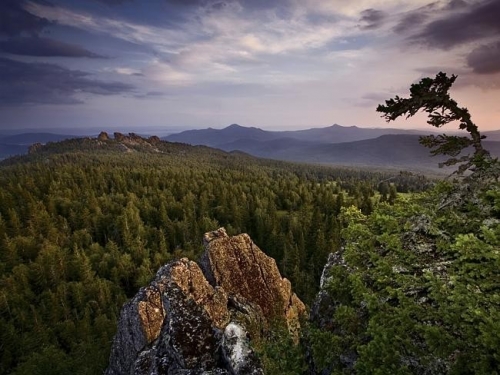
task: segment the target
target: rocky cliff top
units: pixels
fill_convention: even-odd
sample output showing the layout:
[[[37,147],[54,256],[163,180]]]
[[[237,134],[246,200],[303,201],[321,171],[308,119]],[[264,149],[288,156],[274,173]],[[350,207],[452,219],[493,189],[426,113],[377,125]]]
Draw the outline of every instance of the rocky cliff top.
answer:
[[[151,283],[139,291],[136,296],[123,306],[106,375],[125,374],[263,374],[262,368],[250,345],[250,339],[260,336],[274,320],[284,321],[293,337],[298,337],[301,318],[306,316],[306,307],[292,291],[289,281],[281,277],[275,261],[263,253],[251,240],[247,233],[231,237],[222,228],[204,235],[205,251],[201,258],[200,265],[185,258],[171,262],[160,269]]]

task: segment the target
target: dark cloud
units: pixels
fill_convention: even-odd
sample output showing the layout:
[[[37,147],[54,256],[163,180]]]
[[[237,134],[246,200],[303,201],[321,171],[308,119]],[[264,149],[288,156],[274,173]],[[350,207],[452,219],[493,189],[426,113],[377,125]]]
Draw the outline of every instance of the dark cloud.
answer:
[[[397,25],[392,29],[397,33],[404,33],[412,30],[423,24],[428,17],[428,13],[422,11],[408,14],[401,19]]]
[[[361,16],[360,21],[362,23],[361,28],[366,29],[374,29],[379,27],[382,25],[386,15],[383,11],[376,10],[371,8],[365,10],[361,12]]]
[[[81,94],[107,95],[113,95],[131,92],[135,87],[122,82],[108,82],[96,80],[89,78],[90,73],[77,70],[71,70],[54,64],[38,63],[27,63],[4,58],[0,58],[0,95],[0,105],[51,104],[73,104],[82,103]]]
[[[460,11],[449,13],[442,18],[426,25],[423,31],[413,38],[432,47],[448,49],[467,42],[476,41],[488,37],[496,37],[500,35],[500,0],[488,0],[474,3],[459,7]],[[455,1],[455,7],[461,4]]]
[[[465,8],[468,4],[466,1],[462,0],[452,0],[446,5],[446,9],[451,10],[456,10]]]
[[[16,55],[48,57],[54,56],[67,57],[78,57],[101,58],[103,57],[77,45],[67,43],[48,38],[38,37],[23,37],[19,38],[14,38],[4,41],[0,41],[0,51]]]
[[[491,74],[500,72],[500,41],[481,46],[475,49],[469,54],[467,58],[467,62],[468,66],[472,68],[475,73],[482,74]]]
[[[51,25],[51,22],[45,18],[39,17],[27,11],[24,7],[27,1],[21,0],[0,0],[0,35],[9,36],[9,37],[23,35],[21,34],[37,35],[47,26]]]
[[[436,12],[439,11],[437,2],[433,2],[418,8],[410,12],[404,14],[401,18],[398,23],[394,28],[394,32],[398,33],[408,34],[424,24],[426,20],[428,20],[431,15]]]

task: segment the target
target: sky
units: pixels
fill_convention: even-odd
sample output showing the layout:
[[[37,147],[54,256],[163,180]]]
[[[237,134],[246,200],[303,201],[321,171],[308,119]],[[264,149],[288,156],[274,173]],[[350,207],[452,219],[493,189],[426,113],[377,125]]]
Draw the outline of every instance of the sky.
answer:
[[[0,0],[0,129],[74,129],[78,128],[155,129],[221,128],[234,123],[266,129],[301,129],[339,124],[343,126],[428,128],[423,116],[388,125],[375,110],[376,106],[395,95],[407,96],[409,86],[424,77],[433,77],[440,71],[459,75],[451,94],[460,104],[470,109],[473,119],[482,130],[500,129],[500,0],[410,0],[17,0]]]

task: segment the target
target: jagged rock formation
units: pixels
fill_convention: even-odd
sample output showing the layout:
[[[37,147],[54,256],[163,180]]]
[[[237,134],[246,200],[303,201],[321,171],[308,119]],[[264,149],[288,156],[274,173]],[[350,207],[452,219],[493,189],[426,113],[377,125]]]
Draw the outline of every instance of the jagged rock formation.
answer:
[[[125,135],[119,132],[114,132],[114,139],[119,142],[122,142],[124,139]]]
[[[98,138],[96,138],[100,141],[107,141],[109,140],[109,136],[107,132],[103,131],[98,135]]]
[[[161,143],[161,139],[157,136],[151,136],[148,138],[148,142],[153,145],[155,145]]]
[[[44,146],[40,143],[38,142],[31,145],[28,150],[28,154],[32,154],[36,153],[42,149],[43,147]]]
[[[209,250],[204,253],[200,261],[203,270],[211,284],[220,286],[231,295],[239,295],[262,308],[265,319],[271,320],[277,317],[284,317],[290,331],[296,335],[300,326],[298,317],[306,312],[303,304],[292,291],[290,282],[286,279],[282,279],[274,259],[267,256],[253,243],[247,234],[243,234],[233,237],[228,237],[224,230],[219,230],[205,235],[204,243],[208,245]]]
[[[123,307],[116,336],[113,345],[107,375],[128,374],[264,374],[259,361],[249,344],[249,338],[258,337],[274,319],[284,319],[293,335],[297,335],[300,326],[299,319],[306,316],[305,305],[292,293],[289,281],[281,277],[274,260],[266,256],[245,234],[229,238],[223,228],[204,235],[205,251],[202,257],[201,268],[196,263],[185,258],[169,263],[161,268],[149,286],[142,288],[136,296]]]

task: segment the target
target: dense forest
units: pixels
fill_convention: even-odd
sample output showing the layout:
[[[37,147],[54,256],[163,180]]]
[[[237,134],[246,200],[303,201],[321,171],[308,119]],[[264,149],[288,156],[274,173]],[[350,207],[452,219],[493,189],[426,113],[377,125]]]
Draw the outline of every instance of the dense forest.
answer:
[[[169,260],[183,256],[197,259],[202,249],[202,234],[224,225],[230,234],[247,232],[262,249],[275,258],[282,273],[291,280],[295,291],[309,305],[318,289],[320,275],[329,253],[339,249],[341,225],[338,214],[346,207],[355,206],[368,216],[380,202],[395,203],[398,195],[425,190],[431,184],[426,178],[405,173],[393,174],[266,161],[236,153],[231,154],[204,147],[194,147],[131,136],[116,135],[115,139],[75,139],[39,147],[30,155],[5,160],[0,167],[0,310],[1,374],[98,374],[105,369],[120,309],[123,303],[151,280],[158,268]]]
[[[320,310],[303,331],[300,345],[294,345],[287,333],[276,330],[257,348],[268,374],[302,374],[306,369],[326,374],[496,374],[500,366],[500,165],[482,145],[482,138],[467,109],[459,107],[447,94],[455,78],[441,73],[434,80],[427,78],[412,86],[410,99],[396,97],[377,109],[391,122],[400,116],[412,116],[422,109],[429,114],[429,124],[438,127],[457,119],[468,136],[431,135],[421,140],[435,154],[451,157],[443,164],[458,166],[456,178],[438,182],[404,172],[390,173],[295,164],[259,159],[240,153],[227,153],[206,147],[164,142],[153,136],[146,140],[135,135],[78,139],[32,147],[30,155],[4,160],[0,166],[0,374],[101,374],[106,366],[120,308],[142,286],[147,285],[159,267],[170,260],[185,256],[196,260],[202,251],[202,233],[224,226],[231,235],[246,232],[269,255],[275,258],[283,275],[290,279],[299,297],[311,307],[318,291],[319,281],[329,254],[334,253],[324,274],[323,295],[330,303],[314,305]],[[473,153],[462,155],[465,148]]]

